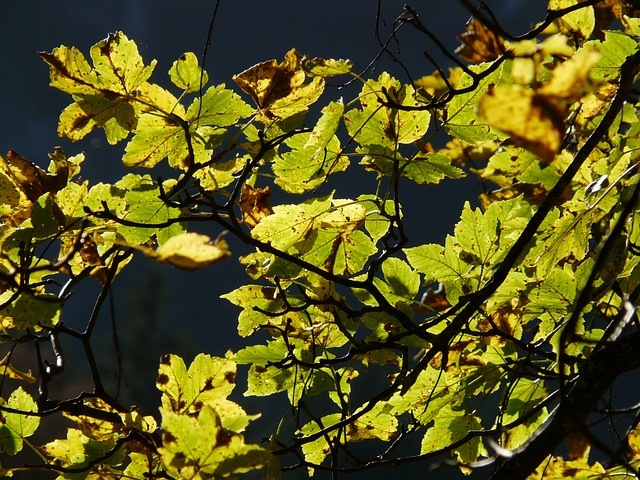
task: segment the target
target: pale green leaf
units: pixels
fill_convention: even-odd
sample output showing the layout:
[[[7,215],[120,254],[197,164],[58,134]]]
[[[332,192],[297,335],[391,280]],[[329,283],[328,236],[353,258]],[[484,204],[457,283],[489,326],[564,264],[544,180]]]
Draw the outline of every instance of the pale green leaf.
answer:
[[[150,65],[145,66],[134,41],[128,39],[121,31],[113,34],[109,34],[107,38],[99,42],[92,47],[90,53],[97,73],[99,82],[103,88],[124,94],[130,94],[141,84],[149,78],[156,64],[155,59]]]
[[[245,444],[243,436],[224,429],[216,412],[208,405],[203,407],[197,416],[179,415],[169,411],[163,412],[162,426],[164,431],[162,446],[158,448],[164,465],[168,472],[178,478],[187,478],[195,480],[202,480],[246,472],[262,466],[269,460],[270,454],[260,446]]]
[[[193,92],[197,91],[208,82],[208,75],[198,64],[197,56],[192,52],[186,52],[177,60],[173,64],[169,72],[170,79],[176,86],[188,92]]]
[[[618,78],[620,71],[620,67],[628,57],[632,55],[638,48],[637,41],[621,32],[617,31],[605,31],[605,41],[594,40],[586,43],[583,47],[595,46],[602,55],[592,70],[591,77],[595,80],[612,81]]]
[[[34,434],[40,423],[40,417],[35,415],[27,415],[10,412],[2,412],[2,416],[0,419],[0,451],[14,455],[23,449],[23,440]],[[6,407],[24,412],[37,412],[38,408],[32,397],[19,386],[10,396],[6,403],[0,398],[0,403]]]
[[[447,405],[443,407],[435,418],[433,426],[428,427],[421,443],[421,453],[428,453],[442,449],[465,438],[470,432],[483,430],[479,417],[469,414],[463,410],[455,410]],[[453,450],[459,460],[468,464],[476,461],[480,455],[486,455],[486,451],[479,436],[476,436],[469,439],[469,441]]]
[[[327,77],[331,77],[350,73],[352,71],[353,65],[350,60],[338,59],[329,59],[315,58],[305,63],[304,68],[306,73],[312,76]]]
[[[477,116],[477,106],[480,99],[491,86],[499,84],[505,76],[505,65],[509,62],[503,62],[499,67],[487,75],[482,75],[475,88],[460,94],[455,95],[445,108],[444,126],[449,134],[461,140],[472,143],[490,140],[503,140],[506,136],[491,128],[486,122],[482,122]],[[471,88],[475,81],[470,75],[464,73],[455,86],[458,90]],[[489,68],[489,64],[480,64],[468,67],[473,71],[479,74]]]
[[[221,127],[225,127],[235,124],[241,118],[245,118],[255,113],[255,110],[232,91],[228,89],[223,84],[218,86],[209,88],[201,99],[197,97],[186,112],[186,118],[189,122],[201,125],[211,125]]]
[[[335,135],[344,107],[341,102],[333,102],[323,109],[323,114],[313,131],[309,134],[303,134],[297,135],[287,140],[286,144],[291,150],[275,157],[273,165],[273,170],[276,175],[275,183],[282,187],[285,191],[293,193],[301,193],[317,187],[326,181],[327,175],[346,169],[349,163],[348,158],[342,155],[342,151],[339,140]]]

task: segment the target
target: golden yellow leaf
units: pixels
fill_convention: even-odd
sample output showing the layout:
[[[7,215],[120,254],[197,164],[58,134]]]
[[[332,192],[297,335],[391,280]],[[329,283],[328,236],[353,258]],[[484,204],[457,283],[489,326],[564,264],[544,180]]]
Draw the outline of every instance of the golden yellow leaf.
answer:
[[[334,209],[330,211],[325,215],[321,217],[321,223],[324,228],[337,228],[343,234],[352,234],[359,226],[363,224],[366,218],[366,209],[362,204],[346,199],[334,199],[332,202]]]
[[[35,383],[36,379],[30,370],[26,372],[21,371],[17,369],[9,362],[11,354],[7,354],[5,357],[0,360],[0,372],[3,377],[10,378],[18,380],[23,380],[31,384]]]
[[[155,250],[143,248],[144,254],[166,264],[167,263],[182,269],[189,270],[195,270],[217,262],[231,255],[226,242],[221,239],[214,242],[209,236],[190,232],[177,235],[172,237]]]
[[[550,79],[536,91],[537,94],[542,95],[548,98],[565,102],[572,102],[578,100],[594,88],[590,79],[590,72],[599,60],[601,55],[595,48],[584,48],[577,51],[573,57],[566,61],[559,64],[553,71]]]
[[[306,77],[302,63],[302,56],[293,48],[285,56],[283,62],[279,63],[275,60],[266,61],[255,65],[237,75],[234,75],[233,79],[243,91],[252,96],[259,109],[269,118],[277,117],[284,118],[305,110],[307,106],[317,100],[324,87],[324,80],[319,77],[315,77],[310,84],[304,84]]]
[[[510,135],[514,143],[532,152],[546,162],[551,162],[562,143],[564,135],[564,111],[545,97],[537,94],[534,90],[517,85],[500,85],[492,88],[483,96],[478,105],[478,117],[492,126]]]

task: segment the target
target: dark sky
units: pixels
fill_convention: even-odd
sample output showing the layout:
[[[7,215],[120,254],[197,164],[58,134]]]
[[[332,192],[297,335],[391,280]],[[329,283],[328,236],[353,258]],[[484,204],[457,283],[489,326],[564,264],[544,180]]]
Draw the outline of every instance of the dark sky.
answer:
[[[68,155],[86,152],[83,175],[92,181],[115,181],[122,173],[118,148],[109,147],[101,130],[77,145],[56,137],[57,116],[70,101],[67,95],[49,87],[48,69],[36,52],[50,51],[58,45],[77,46],[88,56],[89,47],[111,32],[120,30],[135,40],[145,61],[159,60],[151,81],[170,86],[166,73],[175,59],[188,50],[201,55],[214,5],[213,1],[120,0],[106,2],[71,0],[46,1],[23,0],[0,2],[0,57],[2,64],[0,79],[0,155],[12,149],[44,167],[54,146],[61,145]],[[235,309],[217,297],[248,280],[234,258],[197,274],[187,274],[140,259],[113,292],[125,367],[131,367],[128,396],[138,403],[153,390],[153,376],[160,354],[171,352],[191,356],[200,351],[220,355],[235,344]],[[350,58],[360,72],[380,51],[374,34],[376,0],[271,1],[221,0],[206,66],[213,84],[232,84],[231,76],[262,60],[281,57],[292,47],[310,56]],[[437,188],[422,188],[419,194],[425,196],[420,211],[406,212],[419,243],[441,241],[454,226],[465,198],[473,201],[480,191],[477,183],[449,183]],[[454,0],[417,1],[413,4],[425,22],[450,50],[458,45],[455,34],[462,31],[470,14]],[[424,49],[437,53],[424,37],[406,27],[392,46],[406,65],[413,79],[434,71],[422,54]],[[531,8],[539,11],[546,1],[504,0],[489,2],[498,16],[517,33],[526,31],[532,21],[541,19],[530,14]],[[97,290],[89,288],[70,301],[63,317],[69,324],[79,326],[86,319]],[[109,314],[102,314],[101,333],[93,344],[104,354],[106,372],[113,367]],[[384,40],[406,0],[382,0]],[[384,57],[376,73],[387,69],[403,81],[409,80],[403,70],[388,57]],[[335,96],[354,95],[353,90],[328,93]],[[242,251],[241,246],[230,240],[235,253]],[[373,182],[373,174],[366,174],[362,181]]]

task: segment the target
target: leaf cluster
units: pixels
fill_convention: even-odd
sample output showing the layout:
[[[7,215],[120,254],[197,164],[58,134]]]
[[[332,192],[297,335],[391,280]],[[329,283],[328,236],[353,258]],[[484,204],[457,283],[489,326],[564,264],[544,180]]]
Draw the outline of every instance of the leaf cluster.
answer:
[[[552,0],[543,23],[523,36],[510,36],[491,16],[479,11],[462,36],[455,67],[405,83],[383,71],[375,79],[356,74],[349,60],[310,58],[292,49],[281,60],[264,61],[232,77],[240,92],[223,85],[207,86],[208,76],[193,53],[185,53],[169,68],[170,90],[150,81],[156,62],[145,64],[134,42],[118,31],[92,46],[89,60],[76,48],[62,46],[40,56],[50,67],[51,86],[72,96],[58,123],[58,135],[76,141],[101,128],[110,144],[125,142],[123,166],[134,169],[112,184],[82,181],[83,153],[70,157],[55,149],[46,170],[13,152],[0,159],[0,323],[8,353],[1,363],[3,378],[22,383],[0,405],[0,452],[15,457],[28,445],[42,463],[1,469],[6,477],[30,469],[48,469],[63,478],[220,478],[263,468],[268,478],[280,478],[281,470],[352,472],[385,465],[445,459],[467,474],[492,467],[494,478],[558,478],[638,472],[639,458],[637,417],[619,445],[607,446],[591,433],[588,422],[620,373],[640,367],[636,306],[640,293],[638,145],[640,128],[634,85],[640,70],[640,24],[627,2]],[[180,357],[168,354],[160,362],[156,386],[162,394],[157,419],[121,404],[103,384],[90,341],[98,316],[113,283],[136,253],[187,271],[208,267],[233,255],[223,235],[232,235],[255,250],[240,259],[250,280],[222,297],[240,308],[237,331],[245,346],[220,358],[199,354],[188,367]],[[440,245],[407,238],[405,216],[423,204],[403,194],[408,182],[423,188],[441,188],[471,174],[486,187],[475,206],[465,202],[458,223]],[[248,426],[259,419],[228,398],[236,385],[237,365],[248,365],[245,396],[282,396],[286,406],[268,445],[245,442]],[[66,364],[59,340],[63,335],[81,343],[89,363],[92,387],[75,398],[57,399],[48,392]],[[80,283],[93,279],[101,286],[94,310],[81,331],[65,325],[65,302]],[[66,435],[36,447],[26,440],[59,412],[73,422]],[[329,79],[337,77],[361,84],[353,99],[323,101]],[[393,26],[394,30],[413,29],[443,48],[409,5]],[[33,344],[38,372],[34,374],[12,361],[15,352]],[[344,192],[334,178],[343,172],[358,180],[358,187]],[[612,458],[606,466],[589,458],[592,444]],[[56,362],[44,361],[40,351],[49,342]],[[622,28],[607,31],[603,22],[611,16]],[[22,385],[38,381],[38,392],[28,393]],[[556,448],[565,440],[570,454],[561,457]],[[396,454],[400,446],[414,449],[411,456]],[[449,140],[439,146],[436,134],[443,131]]]

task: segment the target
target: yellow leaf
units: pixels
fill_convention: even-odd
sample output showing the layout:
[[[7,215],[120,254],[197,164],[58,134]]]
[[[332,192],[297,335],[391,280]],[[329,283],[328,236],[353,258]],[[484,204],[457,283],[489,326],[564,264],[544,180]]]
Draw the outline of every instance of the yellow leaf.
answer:
[[[532,152],[546,162],[551,162],[562,143],[564,131],[563,111],[544,96],[536,94],[534,90],[517,85],[500,85],[492,88],[483,96],[478,105],[478,116],[492,126],[510,135],[514,143]]]
[[[286,118],[296,113],[305,111],[308,105],[316,101],[324,87],[324,79],[315,76],[310,84],[304,84],[306,76],[302,64],[302,57],[294,48],[286,54],[283,62],[279,63],[275,60],[266,61],[255,65],[233,77],[233,79],[243,91],[251,95],[256,104],[267,118]]]
[[[366,218],[366,209],[362,204],[346,199],[335,199],[332,202],[334,208],[325,215],[321,217],[321,223],[323,228],[337,228],[343,234],[352,234],[359,226],[363,224]]]
[[[35,383],[36,379],[33,375],[30,370],[26,372],[21,371],[15,368],[9,361],[11,354],[7,354],[0,362],[0,371],[3,377],[26,381],[31,384]]]
[[[227,244],[224,240],[220,240],[213,242],[211,238],[206,235],[194,233],[184,233],[172,237],[154,251],[153,249],[143,249],[146,255],[162,262],[170,264],[182,269],[189,270],[195,270],[217,262],[231,255]]]
[[[592,6],[586,6],[564,15],[556,20],[555,22],[561,32],[569,37],[578,39],[580,44],[589,38],[595,27],[595,14]],[[560,10],[577,4],[582,0],[549,0],[548,11]]]
[[[590,72],[599,60],[601,56],[599,52],[594,48],[584,48],[577,51],[573,57],[557,66],[553,71],[550,79],[535,92],[546,97],[567,102],[571,102],[579,99],[592,90],[592,83],[590,79]]]
[[[82,53],[75,47],[70,48],[62,46],[54,49],[51,53],[40,52],[40,55],[50,67],[51,86],[70,94],[84,94],[95,95],[100,93],[100,84],[96,73],[91,67]]]

